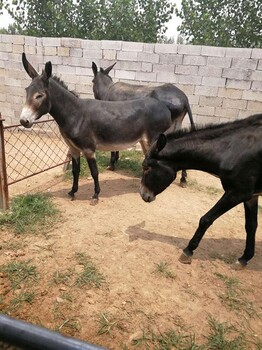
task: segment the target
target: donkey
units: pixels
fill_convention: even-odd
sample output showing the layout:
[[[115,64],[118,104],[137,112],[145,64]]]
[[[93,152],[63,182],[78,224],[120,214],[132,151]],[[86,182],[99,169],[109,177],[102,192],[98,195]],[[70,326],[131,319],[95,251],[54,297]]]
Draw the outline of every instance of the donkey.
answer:
[[[26,88],[26,101],[20,116],[20,122],[25,128],[30,128],[35,120],[39,119],[42,115],[49,113],[54,118],[58,125],[62,135],[68,145],[72,160],[73,185],[69,195],[73,198],[78,189],[78,183],[80,168],[80,152],[82,152],[88,163],[94,182],[94,192],[92,204],[96,204],[100,190],[98,178],[98,170],[95,157],[95,153],[96,149],[106,151],[111,150],[126,149],[140,141],[142,148],[145,153],[153,141],[158,137],[159,133],[167,130],[172,125],[171,113],[168,107],[163,103],[151,97],[147,97],[134,101],[119,102],[101,101],[93,99],[82,99],[71,93],[60,79],[52,75],[52,66],[51,62],[47,62],[41,75],[40,76],[26,58],[23,52],[22,57],[23,66],[32,80],[31,84]]]
[[[165,190],[173,181],[176,177],[177,171],[184,168],[204,171],[219,177],[225,192],[221,198],[200,220],[199,225],[194,235],[180,257],[181,263],[191,263],[193,252],[198,246],[207,229],[211,226],[214,221],[225,213],[239,204],[244,202],[245,216],[246,246],[243,254],[237,261],[239,267],[245,267],[250,259],[254,256],[255,248],[255,235],[257,227],[258,201],[258,196],[262,194],[262,114],[257,114],[244,119],[222,124],[210,126],[196,131],[183,131],[166,135],[161,133],[158,139],[150,148],[143,162],[143,173],[141,183],[140,193],[144,201],[152,202],[158,194]]]
[[[188,114],[192,129],[195,129],[192,113],[187,97],[183,91],[171,84],[166,84],[158,86],[134,85],[121,82],[114,83],[109,75],[109,73],[115,65],[115,63],[105,69],[101,68],[99,72],[97,66],[93,61],[92,63],[92,68],[94,76],[93,83],[93,87],[94,97],[99,100],[117,101],[138,99],[139,98],[149,96],[156,98],[157,100],[170,103],[176,107],[173,112],[171,111],[173,130],[180,130],[184,118],[187,112]],[[115,170],[115,162],[118,160],[119,154],[118,152],[112,152],[110,161],[109,170]],[[180,181],[180,185],[185,188],[186,184],[186,171],[182,169],[182,176]]]

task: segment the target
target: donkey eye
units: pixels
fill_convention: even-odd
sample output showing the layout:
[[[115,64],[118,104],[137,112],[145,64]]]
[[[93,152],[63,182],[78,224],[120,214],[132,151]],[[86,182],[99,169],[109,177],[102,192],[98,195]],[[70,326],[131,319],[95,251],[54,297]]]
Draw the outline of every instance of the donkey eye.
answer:
[[[150,171],[150,167],[148,166],[143,166],[143,170],[144,174],[146,174]]]
[[[38,96],[37,94],[35,98],[38,99],[40,99],[44,96],[42,94],[38,94]]]

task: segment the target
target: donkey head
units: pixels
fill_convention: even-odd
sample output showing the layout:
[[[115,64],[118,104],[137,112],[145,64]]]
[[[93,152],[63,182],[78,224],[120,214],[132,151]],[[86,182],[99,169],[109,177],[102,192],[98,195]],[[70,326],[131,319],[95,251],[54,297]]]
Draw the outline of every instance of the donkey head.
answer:
[[[52,66],[51,62],[47,62],[43,71],[40,76],[33,67],[28,61],[25,54],[23,52],[22,57],[22,62],[25,69],[28,74],[32,79],[31,83],[26,89],[26,101],[21,113],[20,122],[24,127],[29,128],[31,127],[34,121],[38,119],[43,115],[49,112],[51,107],[48,90],[49,83],[49,79],[52,74]]]
[[[107,91],[109,87],[112,83],[112,79],[109,75],[109,73],[112,69],[115,66],[116,62],[107,68],[106,69],[100,68],[99,72],[97,66],[93,61],[92,63],[92,68],[94,75],[94,77],[92,81],[93,83],[93,90],[95,99],[97,99],[101,100],[106,99],[105,97],[107,93]]]

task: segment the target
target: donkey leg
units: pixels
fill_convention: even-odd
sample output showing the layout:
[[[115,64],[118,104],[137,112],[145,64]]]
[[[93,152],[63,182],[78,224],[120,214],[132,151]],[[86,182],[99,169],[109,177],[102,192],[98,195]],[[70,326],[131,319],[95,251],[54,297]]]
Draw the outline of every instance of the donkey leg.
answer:
[[[119,151],[115,151],[117,152],[111,152],[109,167],[108,165],[107,169],[113,171],[115,170],[115,163],[118,161],[119,157]]]
[[[254,255],[255,251],[255,239],[256,231],[258,223],[257,221],[258,209],[258,196],[254,197],[250,200],[246,202],[244,202],[245,216],[245,220],[246,240],[246,244],[245,249],[243,255],[239,258],[237,262],[240,267],[245,267],[250,259],[252,259]]]
[[[91,205],[94,205],[98,203],[98,198],[100,191],[100,189],[98,177],[98,170],[96,161],[95,157],[90,158],[86,156],[86,157],[92,177],[94,181],[94,194],[92,197]]]
[[[216,204],[200,219],[198,227],[194,235],[190,241],[188,245],[184,250],[180,258],[180,262],[190,264],[192,261],[193,252],[198,246],[202,238],[207,230],[213,223],[216,219],[243,201],[243,196],[235,195],[227,191]]]
[[[180,181],[180,185],[182,188],[186,188],[187,184],[187,179],[186,181],[187,177],[187,173],[186,170],[182,170],[181,178]]]
[[[76,155],[73,155],[72,158],[72,167],[73,183],[71,191],[68,192],[68,195],[71,197],[72,201],[75,197],[74,193],[75,194],[78,190],[78,185],[80,169],[80,154]]]

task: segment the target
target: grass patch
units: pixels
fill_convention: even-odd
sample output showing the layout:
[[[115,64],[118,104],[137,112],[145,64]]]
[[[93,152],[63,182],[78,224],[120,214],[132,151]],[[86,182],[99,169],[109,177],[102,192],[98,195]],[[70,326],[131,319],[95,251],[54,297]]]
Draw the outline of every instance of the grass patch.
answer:
[[[58,212],[55,208],[50,198],[45,194],[28,194],[26,195],[21,195],[14,198],[11,202],[11,210],[2,214],[0,217],[0,225],[6,225],[12,228],[16,233],[33,232],[40,231],[41,232],[47,227],[54,223],[54,220]]]
[[[72,284],[72,277],[74,273],[74,272],[73,268],[69,268],[63,272],[59,272],[59,271],[54,272],[52,280],[52,283],[58,285],[62,284],[68,286]]]
[[[169,263],[162,261],[158,263],[157,262],[156,267],[154,273],[161,275],[168,279],[175,279],[176,277],[175,275],[170,269]]]
[[[119,322],[115,319],[114,319],[112,315],[108,313],[101,313],[98,318],[99,328],[97,334],[98,332],[98,335],[106,334],[110,334],[113,328],[117,327],[118,323]]]
[[[116,171],[124,172],[125,173],[137,177],[142,177],[142,162],[144,158],[143,152],[134,150],[125,151],[121,151],[120,153],[118,162],[116,164]],[[106,170],[109,164],[110,156],[110,152],[96,151],[96,158],[99,174]],[[80,162],[80,177],[87,177],[91,176],[89,168],[86,159],[82,155]],[[66,179],[72,179],[71,166],[65,176]]]
[[[219,295],[219,297],[223,304],[231,310],[233,310],[237,312],[237,313],[244,312],[250,317],[258,317],[257,313],[254,308],[252,302],[248,301],[244,296],[244,291],[241,287],[241,285],[240,281],[235,278],[233,278],[223,275],[219,273],[215,273],[216,276],[224,282],[226,289],[224,293]]]
[[[1,265],[0,267],[0,271],[7,277],[11,284],[11,289],[21,288],[23,283],[24,286],[25,285],[30,285],[38,281],[38,274],[34,265],[28,264],[31,262],[29,261],[23,261],[19,262],[17,261],[15,262],[11,262],[5,265]]]
[[[207,337],[208,344],[207,349],[214,350],[247,350],[247,344],[245,336],[234,328],[234,327],[225,323],[220,323],[214,319],[210,317],[209,322],[210,331]]]
[[[101,274],[91,260],[89,256],[84,253],[76,253],[76,259],[80,265],[83,265],[83,271],[79,273],[76,279],[76,285],[79,287],[83,287],[81,286],[88,285],[96,288],[100,288],[105,281],[105,277]]]

